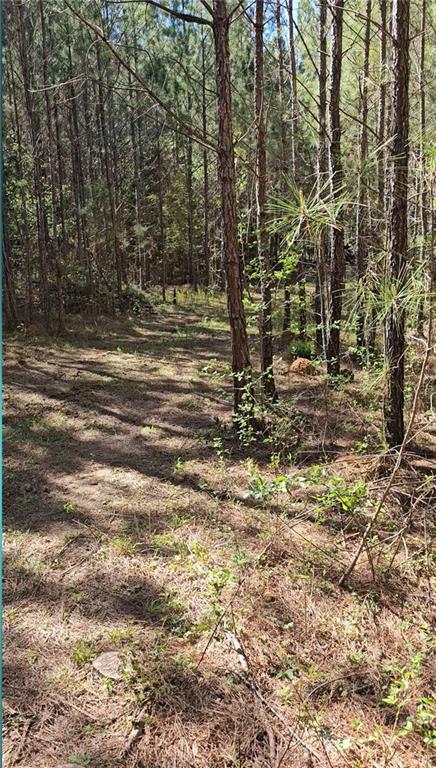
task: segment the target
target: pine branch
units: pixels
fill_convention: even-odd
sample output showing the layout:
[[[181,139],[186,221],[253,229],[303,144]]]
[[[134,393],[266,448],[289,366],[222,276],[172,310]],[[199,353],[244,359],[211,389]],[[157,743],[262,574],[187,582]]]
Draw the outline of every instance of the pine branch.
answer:
[[[216,152],[217,148],[215,144],[211,143],[197,128],[188,124],[175,112],[147,85],[143,79],[118,52],[106,37],[101,29],[85,18],[77,11],[72,7],[68,0],[65,0],[65,5],[78,20],[96,34],[99,39],[104,43],[118,62],[141,86],[145,93],[173,119],[182,129],[185,134],[197,143],[212,151]]]

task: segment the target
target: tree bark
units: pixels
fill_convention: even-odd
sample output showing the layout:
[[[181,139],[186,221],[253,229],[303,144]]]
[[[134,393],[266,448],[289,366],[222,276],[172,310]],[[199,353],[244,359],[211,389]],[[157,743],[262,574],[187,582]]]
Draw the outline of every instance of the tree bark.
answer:
[[[332,192],[334,201],[338,201],[342,193],[343,175],[341,148],[340,95],[342,60],[342,39],[343,13],[345,0],[334,0],[332,5],[333,21],[332,61],[331,68],[330,111],[330,129],[331,133],[330,150],[330,161],[332,177]],[[343,216],[339,214],[336,221],[336,226],[332,232],[330,274],[329,313],[327,335],[327,370],[329,374],[337,376],[340,372],[340,326],[342,310],[342,301],[344,286],[344,274],[345,270],[344,249]]]
[[[427,0],[422,0],[420,55],[419,78],[420,118],[420,171],[419,175],[420,193],[420,232],[421,236],[420,255],[420,263],[423,267],[426,261],[426,255],[428,231],[428,201],[425,145],[426,135],[426,101],[425,78],[425,49]],[[424,297],[419,300],[417,319],[417,330],[419,334],[423,335],[424,331]]]
[[[13,329],[17,325],[18,319],[16,296],[12,269],[10,261],[10,246],[8,236],[9,230],[8,218],[6,208],[4,206],[3,217],[3,226],[4,226],[2,247],[3,261],[3,285],[4,307],[4,312],[6,324],[8,328]]]
[[[275,12],[277,35],[278,74],[278,98],[279,96],[281,150],[282,154],[281,163],[281,169],[283,177],[289,175],[289,143],[287,133],[287,127],[285,117],[285,89],[284,66],[284,46],[281,28],[281,1],[277,0],[275,8]],[[282,179],[282,187],[284,190],[284,180]]]
[[[16,14],[21,68],[23,81],[25,104],[29,125],[33,158],[35,202],[36,212],[39,265],[39,289],[41,310],[47,326],[50,324],[51,312],[49,292],[48,269],[48,239],[47,220],[44,202],[43,179],[40,132],[37,115],[34,106],[33,94],[31,89],[30,72],[28,54],[28,44],[26,32],[26,21],[23,3],[19,1],[12,4]]]
[[[204,146],[203,151],[203,198],[204,210],[203,233],[203,253],[205,272],[205,281],[206,287],[209,287],[211,281],[210,266],[209,228],[209,181],[208,158],[208,151]],[[201,45],[202,53],[202,126],[203,134],[207,135],[207,111],[206,88],[206,79],[205,36],[202,35]]]
[[[232,118],[232,107],[230,75],[229,32],[229,17],[226,0],[213,0],[213,25],[216,67],[216,81],[218,108],[218,165],[221,193],[222,224],[224,264],[227,286],[227,300],[232,342],[232,367],[234,383],[234,410],[237,415],[251,403],[252,393],[251,366],[246,325],[241,276],[241,264],[239,248],[236,203],[236,183]]]
[[[57,302],[57,331],[61,333],[65,332],[65,317],[62,281],[62,269],[60,259],[60,242],[58,232],[58,202],[56,192],[58,188],[55,166],[55,146],[52,119],[52,108],[50,94],[46,87],[44,94],[46,113],[47,135],[47,162],[49,170],[51,201],[52,235],[51,244],[51,259],[54,267],[56,284]],[[43,59],[42,63],[44,86],[48,86],[49,82],[46,20],[42,0],[39,0],[39,4],[42,38],[42,53]]]
[[[320,0],[319,33],[319,70],[318,93],[318,120],[317,187],[319,196],[325,195],[325,188],[328,172],[327,133],[327,0]],[[316,344],[318,352],[323,352],[326,357],[326,334],[328,319],[327,276],[328,243],[326,231],[321,231],[317,248],[316,313]]]
[[[256,203],[258,256],[260,272],[261,291],[260,337],[261,367],[263,388],[266,396],[274,402],[277,398],[277,393],[275,385],[273,369],[273,347],[271,306],[272,306],[271,271],[269,260],[269,240],[266,225],[266,194],[267,174],[266,151],[266,126],[264,104],[264,43],[263,38],[264,16],[264,0],[256,0],[255,23],[255,116],[257,131],[256,160]]]
[[[196,269],[194,263],[193,225],[193,143],[191,138],[187,136],[186,143],[186,177],[187,207],[187,229],[188,251],[188,283],[196,290],[197,286]],[[188,113],[190,116],[191,110],[191,97],[188,93]]]
[[[379,237],[378,245],[383,251],[386,247],[386,204],[387,200],[385,192],[386,184],[386,134],[387,66],[387,20],[388,0],[379,0],[380,18],[380,41],[379,72],[380,82],[377,123],[377,141],[378,145],[377,160],[377,213]],[[374,353],[376,337],[376,307],[374,306],[371,312],[371,318],[367,336],[367,344],[369,353]],[[379,288],[374,284],[374,293]]]
[[[24,313],[26,321],[30,323],[33,318],[33,303],[32,270],[33,265],[32,252],[29,223],[29,218],[26,194],[24,186],[20,184],[20,196],[22,219],[22,224],[20,218],[20,230],[25,258],[25,308]],[[23,154],[23,146],[17,100],[15,78],[10,46],[8,46],[7,51],[6,62],[9,62],[9,68],[5,71],[10,77],[11,105],[13,112],[15,123],[15,132],[17,144],[16,166],[17,178],[24,181]],[[3,225],[5,231],[8,229],[5,221]],[[6,189],[6,171],[4,171],[5,181],[5,191]]]
[[[287,0],[288,18],[288,32],[291,84],[291,167],[294,181],[296,184],[298,176],[296,161],[297,151],[298,119],[297,71],[294,32],[294,5],[293,0]],[[299,333],[299,339],[304,340],[306,336],[306,295],[305,264],[303,260],[303,255],[301,254],[296,267],[298,315]]]
[[[392,169],[390,196],[391,201],[388,226],[388,255],[387,272],[392,291],[398,294],[404,279],[407,260],[408,230],[407,207],[409,136],[409,76],[410,72],[409,51],[409,32],[410,12],[409,3],[398,0],[393,0],[393,19],[392,32],[393,38],[392,69],[393,79],[391,140],[390,149],[390,161]],[[400,446],[404,436],[404,365],[405,343],[405,312],[401,307],[395,306],[394,300],[386,316],[384,332],[385,356],[387,366],[387,389],[384,405],[384,415],[386,439],[390,447]]]
[[[368,156],[368,132],[367,128],[368,114],[368,87],[369,65],[371,21],[372,0],[367,0],[366,9],[366,18],[364,44],[364,59],[361,88],[361,108],[360,112],[361,126],[359,152],[358,187],[358,194],[356,220],[357,266],[357,275],[361,288],[366,274],[368,261],[367,224],[368,218],[366,207],[367,195],[367,171],[366,167]],[[359,310],[357,316],[357,325],[356,334],[357,346],[362,349],[365,347],[365,310],[361,296],[359,302]]]
[[[109,144],[108,131],[104,106],[104,97],[102,83],[102,74],[101,57],[99,45],[96,46],[97,64],[97,70],[99,79],[98,86],[99,105],[100,128],[103,144],[104,169],[106,178],[109,204],[111,227],[111,235],[117,290],[119,296],[121,294],[122,286],[122,268],[121,257],[118,239],[116,209],[114,193],[114,177],[112,161]]]
[[[157,139],[157,165],[158,187],[157,191],[158,207],[159,234],[158,241],[158,247],[159,251],[158,255],[158,259],[161,266],[161,283],[162,299],[164,303],[166,300],[167,278],[167,267],[165,249],[165,229],[163,205],[163,188],[162,184],[163,178],[163,172],[161,152],[160,138]]]
[[[381,79],[379,97],[378,121],[377,128],[377,136],[379,147],[377,158],[378,192],[378,206],[380,219],[384,219],[385,199],[386,156],[385,139],[387,82],[386,84],[387,66],[387,0],[379,0],[380,12],[380,75]]]
[[[291,170],[294,181],[296,176],[296,141],[298,113],[297,90],[297,73],[294,34],[293,9],[293,0],[287,0],[288,20],[288,31],[289,57],[291,80]]]

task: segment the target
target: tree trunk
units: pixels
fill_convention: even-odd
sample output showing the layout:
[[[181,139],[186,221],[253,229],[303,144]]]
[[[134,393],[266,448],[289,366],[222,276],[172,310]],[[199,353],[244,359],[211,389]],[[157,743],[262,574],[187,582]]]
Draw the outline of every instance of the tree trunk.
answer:
[[[298,182],[298,176],[296,164],[298,127],[298,106],[297,83],[297,71],[295,47],[294,35],[293,6],[293,0],[287,0],[288,20],[288,30],[289,52],[291,83],[291,168],[294,184]],[[305,266],[303,260],[303,256],[301,253],[296,268],[297,299],[298,311],[299,339],[304,340],[306,336],[306,293]]]
[[[274,401],[277,397],[273,371],[273,345],[271,308],[272,304],[271,271],[269,260],[269,240],[266,225],[266,191],[267,177],[266,154],[266,126],[264,104],[264,47],[263,38],[264,16],[264,0],[256,0],[255,31],[255,116],[257,131],[256,164],[256,203],[258,256],[260,272],[261,288],[260,344],[262,380],[264,391],[267,397]]]
[[[409,74],[410,70],[409,53],[409,3],[398,0],[393,0],[393,47],[392,60],[393,88],[390,158],[392,170],[390,196],[391,201],[388,226],[388,258],[387,271],[392,290],[398,294],[405,276],[407,257],[408,231],[407,208],[409,136]],[[387,365],[387,389],[384,406],[385,429],[387,442],[390,447],[400,446],[404,436],[404,365],[405,343],[405,311],[392,304],[385,319],[385,357]]]
[[[193,172],[192,168],[193,164],[193,143],[191,138],[187,136],[186,143],[186,181],[187,203],[187,229],[188,251],[188,282],[196,291],[196,271],[194,263],[193,227]],[[191,108],[191,101],[190,94],[188,94],[188,113],[190,116]]]
[[[285,96],[284,55],[284,47],[282,33],[282,18],[281,14],[282,8],[280,0],[277,0],[275,10],[277,33],[277,52],[279,68],[279,78],[278,87],[280,118],[280,138],[282,147],[281,168],[281,185],[282,195],[286,195],[288,182],[287,178],[290,168],[290,163],[289,154],[295,161],[294,144],[294,129],[293,122],[286,119]],[[291,297],[290,280],[288,276],[284,277],[283,314],[283,323],[282,328],[284,341],[287,337],[291,323]],[[293,162],[292,169],[294,174],[295,168]]]
[[[138,217],[141,225],[145,219],[144,202],[145,193],[144,186],[145,163],[143,133],[143,128],[141,116],[142,102],[142,95],[137,87],[135,90],[136,98],[136,110],[138,117],[136,122],[137,130],[138,162]],[[145,284],[148,285],[151,281],[151,270],[149,249],[146,247],[144,250],[144,268]],[[135,69],[138,70],[137,34],[135,30],[134,41],[134,59]]]
[[[387,61],[387,0],[379,0],[380,16],[380,46],[379,69],[380,84],[377,123],[377,141],[378,145],[377,160],[377,213],[379,237],[377,246],[381,249],[385,249],[386,245],[386,197],[385,193],[386,177],[386,149],[385,145],[386,133]],[[371,312],[371,317],[367,335],[367,343],[369,354],[375,353],[376,330],[376,307],[374,306]],[[377,291],[378,286],[374,284],[373,291]]]
[[[110,213],[112,246],[114,259],[114,266],[118,296],[121,294],[122,286],[122,267],[117,230],[116,209],[114,194],[114,178],[112,160],[109,144],[108,131],[104,106],[104,96],[102,84],[102,71],[100,49],[98,43],[96,47],[97,63],[97,69],[99,80],[98,85],[100,128],[103,142],[104,154],[104,168],[106,179]]]
[[[293,156],[293,124],[287,126],[285,103],[284,53],[284,47],[281,28],[281,1],[277,0],[275,8],[277,35],[278,65],[278,90],[280,115],[281,159],[281,190],[283,195],[286,195],[287,179],[290,169],[289,150]],[[291,303],[290,282],[289,277],[285,276],[284,283],[283,322],[282,324],[283,340],[287,337],[291,319]]]
[[[368,85],[372,0],[367,0],[364,46],[364,61],[361,88],[361,108],[360,112],[361,126],[358,179],[358,195],[356,219],[357,265],[357,278],[362,288],[367,269],[368,258],[367,225],[368,218],[366,209],[367,193],[367,171],[366,167],[368,156],[368,133],[367,129],[368,111]],[[357,346],[362,349],[365,347],[365,309],[361,295],[359,301],[359,309],[357,317],[357,325],[356,334]]]
[[[33,318],[33,299],[32,276],[32,249],[29,228],[29,219],[26,192],[24,186],[20,185],[20,198],[22,218],[22,225],[20,219],[20,232],[25,258],[26,267],[25,272],[25,308],[24,313],[26,321],[30,323]],[[9,54],[6,59],[9,63],[9,68],[7,72],[10,76],[11,98],[11,109],[13,108],[17,146],[16,164],[17,178],[24,179],[23,156],[23,149],[15,83],[14,67],[13,67],[10,47],[6,50]],[[5,232],[7,228],[5,221],[3,225]],[[5,170],[4,174],[6,178]]]
[[[51,311],[49,293],[48,270],[48,241],[47,220],[44,202],[43,179],[41,152],[41,145],[37,115],[34,106],[31,86],[28,53],[28,45],[26,31],[26,21],[22,1],[13,4],[16,14],[20,56],[26,110],[29,124],[33,158],[35,200],[39,264],[39,289],[41,310],[48,327],[50,323]]]
[[[4,228],[3,235],[3,245],[2,249],[3,257],[3,285],[4,307],[4,313],[7,328],[13,329],[17,325],[18,319],[17,307],[15,289],[10,261],[10,248],[8,236],[9,230],[8,220],[6,208],[4,208],[3,216],[4,218],[3,224]]]
[[[86,279],[89,295],[92,293],[92,273],[88,246],[86,234],[87,229],[85,216],[83,211],[85,206],[85,184],[82,160],[82,154],[81,150],[82,146],[79,124],[79,115],[75,88],[73,82],[70,82],[70,110],[69,115],[73,187],[75,203],[75,217],[77,233],[77,244],[79,259],[85,271]],[[74,72],[71,47],[70,41],[68,44],[69,76],[72,81],[74,76]]]
[[[132,186],[132,207],[134,211],[134,215],[133,219],[134,223],[132,235],[132,242],[134,243],[135,261],[135,281],[141,288],[143,283],[142,270],[142,240],[140,216],[140,192],[139,188],[140,182],[140,177],[138,157],[136,118],[133,106],[134,93],[132,87],[132,82],[131,73],[128,71],[129,98],[130,102],[129,111],[129,120],[131,147],[133,159],[134,173],[134,182]],[[136,42],[132,43],[136,46]]]
[[[293,0],[287,0],[288,20],[289,64],[290,62],[291,86],[291,171],[294,181],[296,177],[296,141],[298,113],[297,90],[297,77],[296,60],[294,36],[293,7]]]
[[[379,0],[380,10],[380,76],[381,80],[379,96],[378,122],[377,129],[377,137],[379,148],[377,157],[378,193],[378,206],[380,219],[384,220],[385,196],[386,158],[385,137],[386,115],[386,100],[387,86],[386,82],[387,70],[387,0]]]
[[[235,172],[230,75],[229,32],[229,16],[225,0],[213,0],[213,25],[216,67],[216,81],[218,108],[218,163],[221,197],[224,266],[226,275],[228,308],[232,342],[232,367],[234,383],[234,414],[240,414],[243,408],[251,408],[252,392],[251,366],[244,308],[239,247],[236,202],[236,177]]]
[[[327,133],[327,0],[321,0],[320,5],[319,30],[319,81],[318,104],[318,152],[317,187],[319,196],[325,195],[325,188],[328,172]],[[326,232],[322,231],[317,246],[316,313],[316,343],[318,352],[323,352],[326,357],[326,333],[328,321],[327,276],[328,242]]]
[[[281,146],[282,157],[281,160],[281,167],[282,175],[286,177],[289,173],[289,142],[287,134],[287,126],[285,116],[285,89],[284,66],[284,47],[281,29],[281,1],[277,0],[275,8],[275,12],[277,35],[278,74],[278,86],[280,130]],[[281,186],[284,191],[284,180],[283,177]]]
[[[166,300],[167,276],[167,269],[165,249],[165,230],[163,206],[163,197],[162,178],[163,174],[161,152],[160,140],[158,137],[157,146],[157,163],[158,185],[157,195],[158,201],[158,211],[159,231],[158,246],[159,250],[158,259],[161,266],[161,283],[162,299],[164,303]]]
[[[342,193],[343,175],[341,148],[340,95],[342,60],[342,36],[344,0],[334,0],[332,5],[333,21],[333,32],[330,101],[330,128],[331,132],[330,157],[333,200],[338,201]],[[342,301],[344,286],[344,274],[345,270],[344,249],[343,216],[339,214],[332,235],[330,273],[329,313],[327,335],[327,370],[329,374],[337,376],[340,372],[340,326],[342,310]]]
[[[58,186],[56,177],[55,162],[54,155],[55,155],[53,127],[52,120],[52,108],[50,94],[47,88],[49,81],[47,39],[46,23],[43,4],[42,0],[39,0],[39,7],[41,24],[42,40],[42,54],[43,60],[42,64],[44,85],[46,88],[44,92],[46,112],[47,136],[47,162],[49,169],[51,200],[52,235],[51,244],[51,255],[55,273],[57,300],[57,317],[58,333],[63,333],[65,330],[65,321],[64,302],[62,282],[62,270],[60,260],[60,244],[58,232],[58,203],[56,193]]]
[[[428,200],[426,170],[425,139],[426,139],[426,103],[425,80],[425,50],[426,20],[427,0],[422,0],[421,35],[419,77],[420,113],[420,172],[419,176],[420,188],[420,216],[419,214],[421,239],[420,252],[420,265],[424,266],[426,259],[426,253],[428,230]],[[419,300],[417,319],[417,330],[419,334],[423,335],[424,331],[424,297]]]
[[[211,281],[210,268],[209,228],[209,183],[208,160],[208,150],[203,147],[203,192],[204,214],[203,237],[203,252],[205,272],[205,281],[206,287],[209,287]],[[207,112],[206,87],[205,36],[202,35],[201,45],[202,53],[202,129],[205,136],[207,135]]]

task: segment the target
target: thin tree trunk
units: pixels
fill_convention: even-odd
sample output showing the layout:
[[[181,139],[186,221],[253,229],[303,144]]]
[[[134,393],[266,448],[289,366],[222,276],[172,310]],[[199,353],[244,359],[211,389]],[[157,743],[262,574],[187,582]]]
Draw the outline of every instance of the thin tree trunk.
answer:
[[[167,275],[167,269],[165,249],[165,230],[163,206],[163,194],[162,179],[163,173],[160,140],[158,137],[157,146],[157,163],[158,185],[158,209],[159,231],[158,245],[159,251],[158,258],[161,265],[161,283],[162,299],[164,303],[166,301]]]
[[[327,129],[327,0],[320,0],[319,35],[319,82],[318,105],[318,152],[317,159],[318,165],[317,182],[318,196],[325,195],[325,187],[327,182],[328,172]],[[317,284],[319,315],[317,316],[316,341],[318,351],[326,354],[328,315],[327,261],[328,257],[328,240],[326,231],[322,231],[317,246]]]
[[[267,176],[266,153],[266,127],[264,103],[264,45],[263,38],[264,16],[264,0],[256,0],[255,25],[255,117],[257,129],[256,168],[256,198],[258,254],[261,285],[261,300],[260,335],[261,347],[260,352],[263,389],[267,397],[273,400],[278,399],[274,380],[273,365],[272,309],[271,270],[269,260],[269,240],[266,225],[266,192]]]
[[[22,219],[22,225],[20,220],[20,234],[22,238],[23,247],[25,255],[25,308],[24,312],[26,321],[30,323],[33,317],[33,298],[32,275],[32,251],[31,240],[29,230],[29,219],[25,187],[20,184],[20,196]],[[14,70],[12,63],[11,50],[8,46],[9,56],[6,57],[10,65],[6,72],[10,75],[11,97],[11,107],[13,111],[15,122],[15,132],[17,144],[16,164],[17,178],[24,179],[23,159],[23,149],[19,115],[17,101]],[[4,229],[7,229],[5,222]]]
[[[104,167],[106,178],[109,203],[111,227],[111,234],[117,290],[119,296],[121,294],[122,286],[122,268],[117,229],[117,225],[116,208],[114,194],[114,179],[112,161],[109,144],[108,131],[104,106],[104,96],[102,84],[102,71],[100,51],[98,44],[96,47],[97,63],[97,69],[99,80],[98,86],[99,104],[100,128],[103,142],[104,156]]]
[[[3,283],[4,309],[6,324],[8,328],[12,329],[17,325],[18,319],[17,305],[13,275],[10,259],[10,247],[8,235],[9,233],[9,223],[6,208],[4,205],[3,218],[3,245],[2,249],[3,257]]]
[[[294,5],[293,0],[287,0],[288,20],[288,32],[291,86],[291,169],[294,182],[296,184],[298,175],[296,165],[297,147],[298,125],[298,105],[297,82],[297,71],[294,32],[294,23],[293,19],[294,11]],[[299,339],[304,340],[306,336],[306,294],[305,265],[303,261],[303,255],[300,255],[296,268],[297,296],[298,311]]]
[[[392,67],[393,79],[392,122],[391,130],[390,159],[392,167],[388,240],[388,277],[393,290],[398,294],[404,279],[407,260],[408,229],[407,208],[409,136],[409,75],[410,71],[409,52],[409,3],[398,0],[393,0],[393,23],[392,27],[393,41]],[[404,438],[404,365],[405,343],[405,313],[402,308],[392,305],[385,320],[385,357],[387,365],[387,389],[384,406],[385,429],[387,442],[390,447],[399,446]]]
[[[47,161],[49,168],[49,174],[50,180],[52,229],[51,252],[54,267],[56,283],[57,303],[57,316],[58,332],[62,334],[65,330],[65,320],[64,301],[62,283],[62,270],[60,260],[60,243],[57,229],[58,217],[58,203],[56,195],[56,191],[58,188],[56,177],[54,154],[54,140],[52,120],[52,108],[50,94],[46,87],[44,94],[46,113],[47,135],[48,140],[47,147]],[[48,86],[49,82],[47,39],[46,23],[43,4],[42,0],[39,0],[39,7],[41,24],[42,40],[42,56],[43,60],[42,65],[44,86]]]
[[[338,201],[342,193],[343,175],[341,148],[340,95],[342,60],[342,37],[343,15],[345,0],[334,0],[332,5],[333,29],[330,104],[330,128],[331,132],[330,157],[333,200]],[[343,218],[340,213],[337,217],[336,226],[332,233],[332,248],[330,270],[330,298],[327,344],[327,370],[330,375],[338,375],[340,371],[340,328],[342,309],[342,301],[344,286],[344,270],[345,272]]]
[[[33,157],[34,182],[39,263],[40,301],[42,313],[48,327],[50,323],[51,311],[49,293],[48,270],[48,237],[46,213],[44,203],[43,180],[41,153],[41,140],[37,116],[34,106],[31,87],[26,26],[23,3],[19,1],[12,4],[16,14],[21,66],[24,90],[25,104],[29,124]]]
[[[194,264],[193,229],[193,177],[192,164],[193,166],[192,156],[193,152],[192,139],[187,136],[186,143],[186,180],[187,202],[187,229],[188,251],[188,281],[190,285],[196,289],[196,272]],[[188,112],[190,115],[190,104],[191,100],[188,94]]]
[[[360,112],[361,126],[358,179],[358,194],[356,220],[357,264],[357,275],[361,290],[367,270],[368,260],[367,224],[368,219],[366,207],[367,195],[367,171],[366,167],[368,156],[368,133],[367,129],[368,113],[368,85],[372,0],[367,0],[364,46],[364,61],[361,88],[361,108]],[[357,346],[363,349],[365,345],[365,310],[362,297],[360,296],[356,330]]]
[[[205,283],[208,288],[211,282],[210,265],[209,230],[209,183],[208,160],[208,150],[203,147],[203,191],[204,213],[203,236],[203,251],[205,271]],[[207,136],[207,115],[206,84],[205,35],[202,35],[201,45],[202,53],[202,125],[203,135]]]
[[[385,189],[386,167],[386,149],[384,145],[386,136],[386,103],[387,85],[386,81],[387,71],[387,0],[379,0],[380,10],[380,76],[381,80],[379,96],[378,122],[377,129],[377,136],[379,147],[377,158],[378,194],[378,201],[379,217],[383,222],[385,210]]]
[[[96,190],[98,175],[98,153],[95,143],[93,129],[95,129],[97,136],[99,131],[98,116],[95,109],[91,109],[89,98],[88,83],[84,82],[83,99],[85,123],[88,129],[85,131],[87,151],[87,168],[88,186],[89,190],[88,197],[92,213],[92,222],[94,230],[94,247],[93,252],[95,269],[100,273],[104,262],[104,257],[106,253],[110,253],[110,241],[105,212],[103,212],[103,227],[105,232],[106,248],[100,243],[100,229],[102,225],[98,209],[98,205],[96,199]],[[100,303],[98,300],[94,278],[91,284],[91,295],[90,308],[92,314],[96,311]],[[91,265],[91,250],[89,257]],[[88,248],[90,249],[88,240]]]
[[[277,0],[275,7],[275,12],[277,36],[278,72],[278,94],[279,98],[281,151],[282,155],[281,160],[281,169],[283,176],[289,175],[289,142],[287,134],[287,127],[285,117],[285,90],[284,67],[284,47],[281,28],[281,1]],[[282,179],[281,187],[284,189],[284,179]]]
[[[426,253],[428,230],[428,200],[426,170],[426,156],[425,152],[426,128],[426,102],[425,79],[425,47],[427,0],[422,0],[421,35],[419,77],[420,115],[420,172],[419,176],[420,186],[420,232],[421,236],[420,255],[420,263],[422,267],[426,261]],[[417,326],[418,333],[424,335],[424,299],[421,298],[418,305]]]
[[[142,102],[140,91],[136,88],[135,92],[136,96],[137,128],[138,164],[138,216],[141,224],[145,221],[144,199],[145,195],[144,184],[145,163],[143,135],[143,128],[141,116]],[[149,249],[145,246],[144,251],[144,271],[145,283],[147,286],[151,282],[150,261]],[[134,41],[134,59],[135,69],[138,70],[137,34],[135,30]]]
[[[77,235],[77,244],[79,259],[85,271],[89,294],[91,292],[91,287],[92,279],[86,237],[86,223],[83,211],[85,203],[84,194],[85,187],[82,162],[81,141],[79,126],[79,118],[76,92],[73,81],[70,84],[70,110],[69,115],[72,169],[74,198],[75,202],[75,216]],[[69,73],[70,80],[72,81],[74,76],[74,72],[71,47],[70,41],[68,47]]]
[[[236,183],[232,118],[232,106],[230,76],[229,31],[229,17],[226,0],[213,0],[213,26],[215,49],[217,98],[218,104],[218,165],[221,193],[222,224],[224,265],[226,274],[228,307],[232,344],[232,367],[234,382],[234,409],[236,415],[251,409],[252,393],[251,366],[246,325],[241,276],[241,264],[238,237],[236,198]]]
[[[380,18],[380,45],[379,68],[380,85],[378,106],[377,129],[377,141],[378,145],[377,160],[377,212],[379,237],[378,242],[379,248],[384,250],[386,246],[386,196],[385,192],[386,178],[386,149],[385,145],[386,137],[387,60],[387,12],[388,0],[379,0]],[[367,334],[367,341],[368,351],[371,355],[375,352],[376,330],[376,306],[372,307],[370,322]],[[373,289],[375,294],[378,289],[378,285],[374,282]]]
[[[296,60],[294,36],[293,7],[293,0],[287,0],[288,20],[288,30],[289,56],[291,80],[291,132],[290,136],[291,140],[291,172],[295,182],[296,177],[296,140],[298,113],[297,90],[297,77]]]
[[[294,129],[293,120],[288,126],[285,116],[286,112],[285,103],[284,53],[284,45],[282,36],[281,17],[281,1],[277,0],[275,8],[275,12],[277,32],[277,39],[279,74],[279,98],[280,120],[281,149],[282,155],[281,161],[282,165],[282,175],[281,182],[282,194],[286,195],[287,179],[290,169],[290,161],[289,156],[291,153],[292,159],[292,163],[293,175],[295,175],[295,158],[293,133]],[[283,340],[287,339],[291,321],[291,301],[290,280],[288,276],[284,277],[283,321],[282,326],[283,336]],[[292,105],[294,96],[291,93],[291,119],[292,117]]]
[[[140,217],[139,213],[140,197],[139,185],[140,181],[137,142],[137,132],[135,116],[133,108],[133,103],[134,93],[132,87],[131,73],[128,71],[129,98],[130,102],[129,113],[129,122],[131,146],[134,170],[134,183],[132,186],[132,206],[134,210],[134,224],[132,236],[132,241],[134,245],[136,276],[136,283],[142,288],[142,237],[140,227]]]

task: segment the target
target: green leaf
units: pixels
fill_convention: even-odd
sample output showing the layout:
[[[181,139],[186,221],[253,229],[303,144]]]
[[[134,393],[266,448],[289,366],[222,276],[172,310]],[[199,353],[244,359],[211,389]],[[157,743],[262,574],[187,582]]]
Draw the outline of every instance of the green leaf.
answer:
[[[91,756],[87,753],[82,754],[75,754],[69,755],[67,759],[71,763],[84,766],[89,766],[91,762]]]

